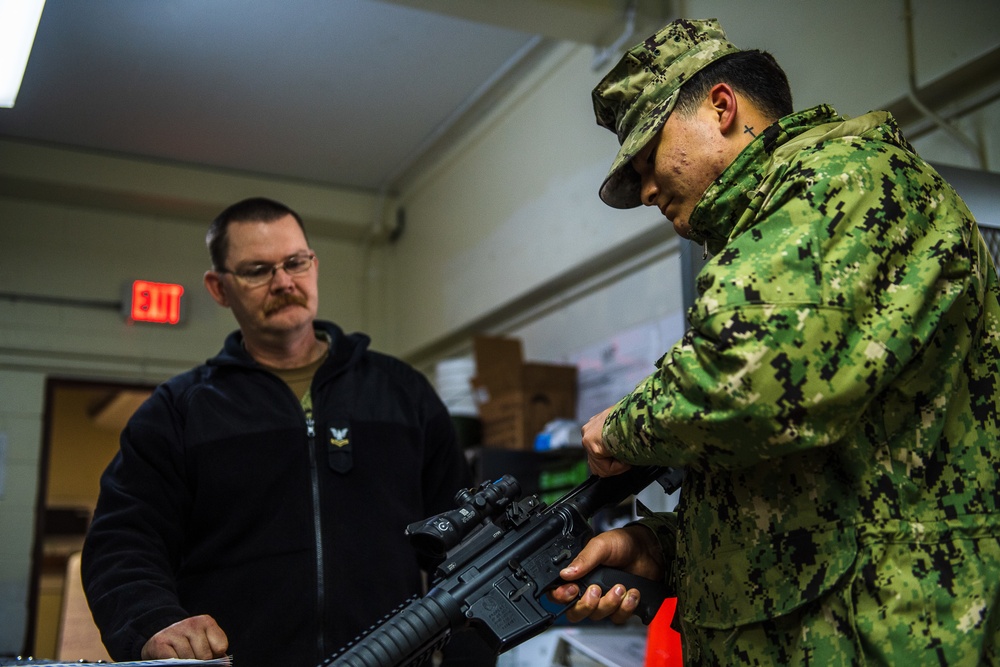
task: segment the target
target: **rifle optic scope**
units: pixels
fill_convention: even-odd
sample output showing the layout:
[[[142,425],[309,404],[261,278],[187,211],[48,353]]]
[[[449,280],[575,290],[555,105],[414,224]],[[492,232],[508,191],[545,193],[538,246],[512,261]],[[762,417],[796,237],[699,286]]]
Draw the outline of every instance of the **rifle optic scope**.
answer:
[[[405,531],[415,549],[426,556],[438,559],[444,558],[449,550],[461,542],[472,529],[499,515],[515,500],[520,496],[521,490],[517,480],[512,476],[506,474],[494,482],[486,482],[473,489],[462,489],[455,495],[455,501],[458,508],[409,525]]]

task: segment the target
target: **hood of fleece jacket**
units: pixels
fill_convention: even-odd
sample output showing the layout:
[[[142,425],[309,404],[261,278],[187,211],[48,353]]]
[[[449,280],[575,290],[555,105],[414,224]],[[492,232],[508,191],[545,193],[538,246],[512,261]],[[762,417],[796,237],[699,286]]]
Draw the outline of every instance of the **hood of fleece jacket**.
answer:
[[[742,221],[753,201],[765,190],[769,190],[771,179],[792,169],[802,152],[834,139],[858,137],[899,146],[913,153],[912,147],[902,135],[894,118],[886,111],[874,111],[852,119],[840,116],[829,105],[821,105],[785,117],[770,126],[745,148],[721,175],[710,185],[692,212],[690,219],[690,240],[707,247],[709,252],[716,254],[726,245],[738,223]]]

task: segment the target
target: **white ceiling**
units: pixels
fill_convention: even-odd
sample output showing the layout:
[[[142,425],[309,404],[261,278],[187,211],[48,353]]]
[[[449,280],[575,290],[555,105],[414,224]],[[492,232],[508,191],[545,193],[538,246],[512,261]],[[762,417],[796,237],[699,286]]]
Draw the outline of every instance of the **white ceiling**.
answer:
[[[894,112],[912,140],[935,127],[907,96],[907,75],[914,78],[924,103],[957,119],[1000,98],[1000,46],[995,35],[1000,3],[990,0],[949,3],[913,0],[914,62],[908,64],[906,30],[911,0],[842,0],[838,3],[760,0],[756,2],[643,0],[47,0],[15,108],[0,110],[0,139],[146,159],[160,164],[204,167],[373,194],[393,194],[508,91],[556,46],[568,41],[593,47],[596,78],[613,63],[595,64],[603,50],[613,57],[681,13],[719,17],[735,43],[772,50],[788,71],[799,108],[830,100],[850,115],[881,107]],[[68,202],[91,202],[107,193],[79,192],[69,183],[0,167],[0,196],[62,198]],[[353,241],[365,236],[370,220],[332,220],[310,215],[328,233]],[[158,212],[171,209],[152,190],[137,201],[117,192],[114,205],[144,211],[152,200]],[[216,202],[193,209],[185,200],[176,209],[199,221],[218,210]],[[962,45],[937,36],[963,34]],[[4,159],[17,160],[8,141]]]
[[[601,45],[616,39],[625,27],[627,0],[47,0],[15,108],[0,110],[0,137],[64,146],[371,191],[391,190],[405,172],[477,103],[485,100],[557,38]],[[641,15],[653,26],[663,22],[667,3],[642,1]]]

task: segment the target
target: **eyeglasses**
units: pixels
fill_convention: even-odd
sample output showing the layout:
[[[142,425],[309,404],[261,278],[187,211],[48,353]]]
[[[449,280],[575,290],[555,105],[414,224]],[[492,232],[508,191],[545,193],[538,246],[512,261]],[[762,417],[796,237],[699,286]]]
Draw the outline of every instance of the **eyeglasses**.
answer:
[[[276,274],[279,269],[283,269],[285,273],[291,276],[304,274],[311,268],[316,257],[314,253],[294,255],[277,264],[254,264],[235,270],[219,269],[218,273],[230,273],[249,287],[258,287],[270,282]]]

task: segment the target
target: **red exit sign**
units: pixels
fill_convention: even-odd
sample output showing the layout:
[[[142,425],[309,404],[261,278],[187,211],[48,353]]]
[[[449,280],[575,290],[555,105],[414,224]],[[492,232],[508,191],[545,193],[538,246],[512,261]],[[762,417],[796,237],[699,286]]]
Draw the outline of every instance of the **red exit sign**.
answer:
[[[173,324],[178,324],[181,319],[181,298],[185,290],[180,284],[163,283],[137,280],[132,283],[131,296],[131,307],[129,313],[130,319],[134,321]]]

